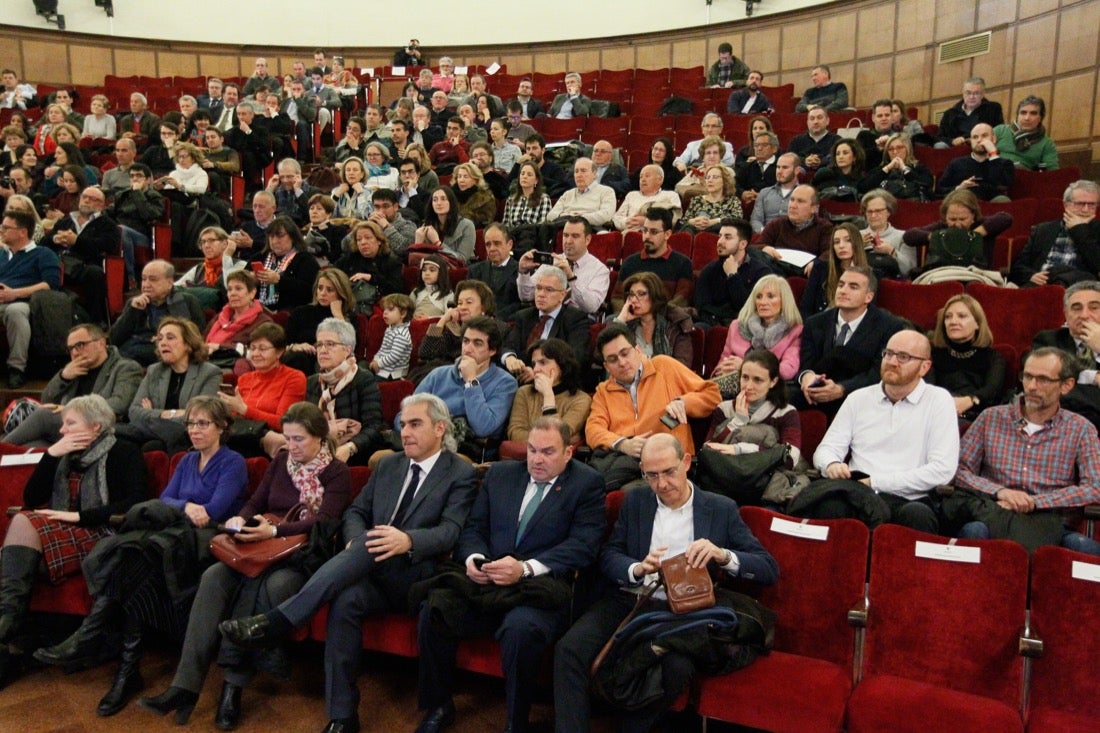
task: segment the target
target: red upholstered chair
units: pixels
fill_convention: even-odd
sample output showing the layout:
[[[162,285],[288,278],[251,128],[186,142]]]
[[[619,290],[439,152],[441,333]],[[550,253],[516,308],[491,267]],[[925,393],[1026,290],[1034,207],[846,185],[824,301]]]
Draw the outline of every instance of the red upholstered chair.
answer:
[[[888,523],[877,528],[873,536],[868,597],[869,606],[863,662],[863,677],[849,699],[847,725],[848,732],[931,733],[937,731],[1024,731],[1019,709],[1023,665],[1017,651],[1026,611],[1028,564],[1027,552],[1021,545],[1007,540],[961,541],[950,552],[956,557],[971,547],[981,553],[977,563],[916,557],[917,542],[943,549],[949,540]]]
[[[708,264],[717,259],[717,247],[718,235],[712,232],[699,232],[694,237],[692,245],[692,255],[691,253],[693,271],[698,273]]]
[[[963,283],[951,281],[926,285],[918,285],[898,280],[881,280],[876,300],[876,306],[885,309],[898,316],[909,320],[924,330],[932,330],[935,326],[938,312],[950,296],[964,293]]]
[[[1034,288],[1014,289],[1001,288],[980,283],[971,283],[966,291],[981,303],[996,342],[1010,344],[1021,355],[1028,350],[1036,333],[1041,330],[1059,328],[1064,322],[1064,311],[1062,301],[1065,289],[1058,285],[1048,285]]]
[[[391,426],[400,410],[400,404],[403,399],[413,393],[415,386],[410,380],[395,380],[393,381],[382,381],[378,382],[381,397],[383,422],[386,427]]]
[[[728,326],[714,326],[707,330],[704,345],[704,360],[705,374],[709,375],[713,373],[720,359],[728,333]]]
[[[1009,197],[1013,200],[1028,198],[1061,198],[1066,187],[1071,183],[1081,178],[1080,170],[1076,165],[1049,171],[1032,171],[1025,169],[1017,168],[1014,173],[1013,183],[1009,191]]]
[[[774,732],[839,731],[843,727],[845,704],[852,688],[855,632],[848,622],[848,612],[863,605],[869,535],[866,525],[851,519],[806,522],[813,527],[825,527],[828,535],[821,540],[785,534],[776,523],[788,522],[796,525],[801,522],[759,507],[743,507],[740,513],[752,532],[776,559],[781,569],[779,582],[760,591],[759,600],[778,614],[773,651],[745,668],[723,676],[702,679],[698,709],[703,718],[713,718]]]
[[[1095,729],[1100,718],[1100,697],[1097,693],[1097,661],[1100,657],[1100,582],[1074,577],[1074,567],[1097,574],[1100,570],[1097,558],[1059,547],[1047,546],[1038,548],[1032,559],[1031,600],[1031,632],[1042,641],[1042,655],[1032,662],[1028,733],[1057,733]]]
[[[824,412],[815,409],[799,410],[802,439],[801,452],[807,462],[812,464],[814,453],[826,433],[828,425],[828,419]]]

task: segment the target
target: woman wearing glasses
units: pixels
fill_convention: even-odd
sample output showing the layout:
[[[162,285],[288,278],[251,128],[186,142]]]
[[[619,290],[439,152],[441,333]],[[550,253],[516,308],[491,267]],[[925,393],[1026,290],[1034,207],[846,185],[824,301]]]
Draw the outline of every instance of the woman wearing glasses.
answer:
[[[692,367],[693,349],[691,335],[694,325],[691,316],[685,309],[669,304],[664,282],[652,272],[639,272],[625,279],[623,290],[626,300],[615,321],[626,325],[635,335],[638,345],[646,356],[668,355],[678,359],[686,366]]]
[[[83,565],[90,593],[95,597],[92,610],[75,633],[56,646],[38,649],[33,656],[40,662],[73,670],[101,663],[107,637],[121,628],[123,635],[120,664],[114,682],[96,710],[101,717],[118,713],[143,686],[139,666],[145,629],[153,629],[176,636],[182,635],[197,584],[210,559],[188,549],[206,548],[217,524],[234,515],[243,503],[248,479],[244,458],[223,445],[223,438],[232,419],[226,407],[214,396],[196,396],[186,404],[184,423],[193,450],[184,456],[159,499],[140,504],[130,511],[120,533],[98,543]]]

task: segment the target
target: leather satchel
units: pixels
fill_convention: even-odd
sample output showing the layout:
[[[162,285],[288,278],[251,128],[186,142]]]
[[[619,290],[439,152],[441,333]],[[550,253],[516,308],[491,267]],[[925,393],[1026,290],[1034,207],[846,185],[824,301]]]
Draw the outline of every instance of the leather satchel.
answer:
[[[715,594],[713,582],[706,567],[696,568],[690,565],[684,553],[662,561],[658,572],[664,585],[670,609],[675,613],[682,614],[715,606]]]
[[[288,558],[308,541],[308,535],[304,534],[277,537],[251,542],[238,541],[233,534],[219,533],[210,542],[209,548],[214,557],[236,571],[249,578],[256,578],[272,566]],[[274,514],[264,514],[265,518],[273,525],[278,525],[286,521],[286,517],[280,517]],[[287,515],[299,510],[300,506],[294,506]]]

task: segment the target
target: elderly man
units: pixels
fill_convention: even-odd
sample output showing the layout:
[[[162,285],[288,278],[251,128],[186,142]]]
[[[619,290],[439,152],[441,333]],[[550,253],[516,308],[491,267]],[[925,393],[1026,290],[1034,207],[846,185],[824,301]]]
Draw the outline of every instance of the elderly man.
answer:
[[[106,206],[106,195],[98,186],[90,186],[81,192],[77,210],[57,221],[51,234],[44,239],[44,243],[58,254],[65,269],[65,285],[77,285],[83,289],[84,304],[94,322],[105,325],[108,321],[106,276],[103,267],[103,257],[109,254],[120,255],[120,233],[117,223],[104,213]]]
[[[610,223],[615,212],[616,194],[611,187],[597,183],[593,161],[588,158],[580,157],[574,163],[573,176],[576,187],[563,193],[549,213],[546,220],[559,226],[563,224],[566,216],[582,216],[595,228],[604,228]]]
[[[769,257],[748,246],[753,234],[751,226],[748,222],[740,219],[723,218],[721,222],[717,246],[717,259],[704,266],[698,277],[694,301],[699,325],[706,327],[717,325],[729,325],[737,316],[758,279],[772,273]]]
[[[304,626],[323,605],[332,603],[327,618],[325,651],[326,703],[330,722],[325,733],[356,733],[360,730],[357,676],[361,661],[363,621],[385,611],[407,612],[409,591],[413,584],[438,572],[440,564],[453,549],[477,493],[474,469],[455,453],[454,425],[443,401],[430,394],[416,394],[402,400],[399,422],[403,452],[384,457],[342,519],[343,551],[324,564],[297,593],[263,615],[221,622],[219,629],[228,640],[247,647],[269,646],[282,640],[294,628]]]
[[[290,217],[300,228],[307,223],[309,215],[308,209],[310,198],[321,191],[303,181],[301,165],[294,158],[285,158],[278,163],[277,171],[267,182],[266,190],[275,197],[277,214],[283,214]]]
[[[590,322],[585,312],[575,306],[564,304],[570,288],[568,278],[563,270],[551,265],[541,265],[530,278],[534,283],[534,306],[519,311],[515,314],[513,327],[508,331],[501,354],[501,364],[522,383],[530,382],[534,376],[531,367],[523,360],[528,348],[540,340],[556,338],[566,342],[571,346],[579,363],[586,363],[588,359],[589,328]]]
[[[443,56],[438,59],[439,72],[433,75],[433,86],[437,89],[449,94],[453,86],[455,74],[455,66],[452,58],[448,56]]]
[[[1018,103],[1016,121],[1012,124],[997,125],[994,130],[998,152],[1018,167],[1034,170],[1053,170],[1059,168],[1059,162],[1056,144],[1048,134],[1042,123],[1045,118],[1046,108],[1044,100],[1034,95],[1028,95]]]
[[[252,199],[252,207],[253,219],[242,221],[240,229],[230,234],[230,239],[236,247],[237,252],[240,257],[253,261],[258,261],[262,259],[262,254],[266,240],[266,230],[274,220],[277,212],[277,203],[274,195],[265,190],[256,192]]]
[[[798,173],[801,163],[800,157],[793,153],[786,153],[777,157],[774,172],[775,184],[762,189],[755,198],[751,221],[754,232],[759,233],[763,231],[766,225],[775,220],[785,217],[788,211],[790,197],[798,184]]]
[[[581,93],[582,79],[580,73],[570,72],[565,75],[566,92],[556,95],[552,102],[548,115],[560,119],[568,119],[588,116],[591,103],[591,99]]]
[[[797,154],[802,158],[803,166],[808,170],[812,172],[825,165],[831,161],[831,151],[833,146],[840,138],[837,134],[829,130],[829,115],[825,108],[815,104],[807,111],[807,132],[796,136],[791,141],[787,151]]]
[[[103,174],[102,187],[109,195],[114,196],[133,187],[129,175],[129,170],[136,160],[137,148],[133,138],[120,138],[115,143],[114,149],[117,165]]]
[[[881,382],[856,390],[844,402],[815,453],[814,464],[824,477],[806,488],[789,510],[797,516],[825,518],[857,517],[873,525],[888,521],[933,534],[940,530],[933,489],[952,480],[959,463],[959,439],[953,398],[945,389],[927,384],[922,378],[931,367],[931,347],[927,338],[917,331],[905,330],[893,334],[881,356]]]
[[[239,154],[246,185],[249,189],[255,191],[264,187],[263,172],[272,159],[270,137],[267,129],[257,121],[254,103],[245,101],[235,107],[236,125],[228,129],[225,136],[225,144]]]
[[[646,441],[641,453],[641,471],[649,488],[628,491],[611,536],[600,552],[599,565],[604,588],[600,599],[569,630],[555,648],[554,665],[555,730],[559,733],[582,733],[590,729],[589,670],[601,648],[635,606],[638,596],[654,579],[662,561],[683,553],[693,567],[705,567],[726,576],[769,586],[779,578],[779,566],[742,521],[733,499],[701,490],[687,478],[692,459],[673,435],[657,434]],[[621,713],[623,731],[648,731],[684,690],[694,673],[692,660],[681,653],[673,652],[660,657],[661,697],[640,709]],[[657,598],[660,593],[648,602],[643,611],[668,611],[667,600]]]
[[[545,112],[542,102],[533,96],[533,85],[531,79],[527,78],[522,78],[518,84],[516,95],[512,100],[509,100],[509,107],[512,102],[517,102],[520,106],[521,119],[532,119]]]
[[[34,292],[60,289],[60,264],[56,254],[46,247],[40,247],[32,241],[36,220],[30,213],[19,211],[7,211],[3,216],[0,238],[4,246],[0,251],[0,321],[4,324],[9,350],[7,361],[8,371],[7,383],[10,390],[24,387],[31,333],[29,299]]]
[[[746,86],[730,93],[727,103],[727,114],[752,114],[769,113],[773,111],[772,105],[764,93],[760,90],[763,80],[763,72],[754,70],[748,74]]]
[[[610,272],[607,266],[588,251],[593,231],[587,220],[580,216],[566,217],[562,232],[562,255],[553,254],[553,266],[565,273],[569,289],[567,302],[585,312],[591,320],[596,318],[606,298],[610,283]],[[539,266],[535,261],[533,252],[528,251],[520,258],[517,284],[520,299],[525,302],[531,302],[535,296],[535,282],[531,275]]]
[[[0,71],[0,78],[3,88],[0,92],[0,109],[18,109],[25,110],[29,104],[33,103],[36,93],[35,87],[27,83],[21,83],[17,74],[13,69],[7,68]]]
[[[816,190],[811,185],[798,185],[789,196],[787,214],[770,221],[761,232],[759,243],[765,253],[777,259],[783,260],[777,248],[798,250],[815,255],[822,255],[830,250],[833,225],[830,221],[819,215],[819,198]]]
[[[130,113],[121,118],[117,127],[119,136],[131,138],[141,136],[145,139],[139,144],[143,145],[153,145],[159,142],[157,135],[160,125],[160,118],[147,109],[148,102],[145,96],[138,92],[132,92],[129,103]]]
[[[630,175],[628,170],[623,165],[612,162],[613,148],[610,142],[603,140],[598,140],[593,147],[592,160],[595,170],[595,178],[597,183],[610,187],[614,190],[617,197],[625,196],[631,187]]]
[[[164,260],[153,260],[143,267],[141,282],[141,293],[130,300],[110,330],[110,340],[119,350],[122,355],[146,366],[155,363],[158,359],[156,346],[153,340],[160,322],[166,316],[174,316],[192,321],[200,331],[204,332],[205,320],[202,307],[194,296],[182,289],[177,290],[174,286],[175,270],[173,264]]]
[[[662,355],[646,358],[638,345],[634,332],[622,324],[614,323],[602,330],[597,338],[596,350],[610,377],[597,387],[585,428],[587,444],[597,451],[592,463],[604,476],[610,492],[638,478],[639,457],[648,439],[655,434],[671,433],[689,454],[694,454],[695,448],[688,419],[709,417],[721,399],[717,384],[702,378],[673,357]]]
[[[423,105],[416,105],[412,112],[412,129],[410,141],[424,146],[429,152],[436,144],[444,139],[444,129],[439,125],[433,123],[430,109]]]
[[[642,168],[639,175],[639,190],[627,192],[622,204],[613,216],[612,222],[615,228],[624,232],[641,230],[645,220],[645,214],[651,206],[671,209],[673,213],[674,222],[678,221],[682,213],[680,196],[673,191],[663,190],[662,186],[665,175],[662,166],[650,163]]]
[[[448,97],[446,93],[440,90],[435,90],[429,99],[432,123],[441,127],[445,125],[448,120],[455,116],[456,113],[448,108]]]
[[[776,184],[776,167],[779,144],[778,138],[773,132],[760,132],[753,138],[753,156],[736,167],[737,188],[741,191],[742,204],[748,204],[755,201],[760,191]]]
[[[433,84],[433,74],[430,68],[422,68],[418,73],[417,83],[418,95],[418,100],[420,104],[427,105],[430,103],[433,93],[437,91]]]
[[[629,277],[637,272],[648,271],[654,272],[665,284],[669,300],[675,305],[686,306],[690,303],[694,277],[691,260],[681,253],[672,250],[668,242],[672,232],[672,210],[651,206],[646,212],[642,228],[643,250],[630,256],[623,262],[615,289],[615,297],[622,297],[622,283]]]
[[[197,104],[199,109],[204,109],[209,111],[213,120],[218,119],[223,108],[223,95],[224,83],[220,78],[214,77],[210,77],[207,82],[207,94],[201,94],[196,98]]]
[[[1009,201],[1007,194],[1013,183],[1014,177],[1014,167],[1011,161],[1001,157],[997,149],[992,127],[984,123],[978,123],[971,129],[970,138],[971,152],[969,156],[955,158],[951,160],[937,182],[936,193],[937,197],[943,197],[955,190],[971,190],[979,199],[987,201]]]
[[[964,145],[970,140],[973,127],[980,123],[988,125],[993,128],[1004,123],[1003,111],[1000,103],[985,98],[985,81],[980,77],[972,77],[963,82],[962,99],[953,106],[944,112],[939,126],[936,147],[941,148]]]
[[[1060,407],[1059,400],[1074,387],[1076,368],[1071,354],[1054,347],[1039,347],[1027,356],[1021,377],[1024,394],[1013,404],[993,406],[982,412],[964,436],[955,486],[984,494],[986,500],[973,503],[966,499],[962,519],[968,519],[959,536],[980,539],[993,537],[1019,539],[1032,549],[1039,544],[1056,544],[1093,555],[1100,555],[1100,544],[1062,523],[1079,519],[1079,508],[1100,502],[1100,455],[1096,428],[1084,418]]]
[[[733,55],[732,45],[726,41],[718,45],[718,60],[708,69],[705,80],[705,86],[713,88],[731,88],[744,85],[747,78],[751,78],[751,73],[747,64]]]
[[[540,659],[564,631],[570,617],[573,575],[592,565],[605,528],[604,482],[596,471],[573,458],[571,429],[558,418],[539,418],[527,438],[527,462],[505,461],[493,464],[486,473],[453,555],[464,567],[464,575],[455,574],[453,582],[430,591],[420,613],[418,644],[420,652],[419,694],[420,708],[426,711],[417,733],[437,733],[454,722],[453,678],[458,642],[460,638],[494,635],[501,645],[506,701],[506,731],[527,733],[530,705],[535,695]],[[527,599],[542,598],[537,607]]]
[[[228,83],[224,85],[222,98],[222,107],[216,117],[212,115],[212,125],[224,133],[232,127],[236,125],[236,108],[240,101],[240,90],[237,84],[233,83]]]
[[[511,257],[513,242],[508,228],[503,224],[493,221],[484,230],[484,241],[487,259],[469,265],[468,277],[485,283],[493,293],[498,317],[505,320],[511,320],[518,311],[526,305],[521,301],[518,291],[517,279],[519,272],[517,261]]]
[[[703,140],[710,136],[722,137],[724,124],[721,117],[716,113],[710,112],[703,116],[701,124],[702,138],[688,143],[682,153],[674,159],[673,164],[680,172],[685,172],[690,168],[698,166],[702,163],[702,156],[700,150]],[[733,146],[727,145],[721,162],[727,166],[733,168],[735,160]]]
[[[81,324],[70,329],[65,343],[71,359],[48,383],[41,393],[42,406],[38,407],[13,431],[3,436],[4,442],[20,445],[39,447],[49,446],[59,439],[62,426],[61,408],[74,397],[95,394],[102,396],[119,419],[127,414],[142,378],[142,367],[135,362],[122,356],[116,347],[107,345],[105,331],[93,324]]]
[[[831,77],[831,71],[828,65],[820,65],[811,70],[811,79],[812,85],[804,94],[796,106],[796,112],[806,112],[813,106],[820,106],[828,110],[841,110],[849,107],[849,100],[847,86],[842,82],[832,82]]]
[[[282,91],[282,85],[279,79],[275,76],[269,75],[267,59],[261,57],[256,59],[254,73],[247,81],[242,91],[243,95],[247,97],[255,94],[258,89],[264,88],[271,92],[278,94]]]
[[[1022,287],[1043,285],[1053,282],[1062,284],[1082,280],[1093,280],[1100,276],[1100,222],[1097,218],[1097,208],[1100,203],[1100,185],[1090,180],[1078,180],[1067,187],[1063,195],[1063,214],[1061,219],[1036,225],[1032,230],[1026,245],[1012,263],[1010,280]]]
[[[1033,347],[1053,346],[1075,355],[1075,384],[1062,398],[1062,406],[1085,417],[1100,428],[1100,381],[1096,378],[1100,369],[1100,281],[1090,280],[1072,284],[1064,295],[1065,326],[1056,329],[1040,331],[1033,340]]]

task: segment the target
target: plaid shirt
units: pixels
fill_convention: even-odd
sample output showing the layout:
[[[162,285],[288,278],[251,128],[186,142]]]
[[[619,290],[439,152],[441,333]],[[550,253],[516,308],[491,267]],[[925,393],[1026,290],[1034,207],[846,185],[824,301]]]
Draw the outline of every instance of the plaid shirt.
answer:
[[[1100,501],[1100,444],[1096,428],[1084,418],[1062,408],[1034,434],[1028,436],[1020,402],[1008,405],[991,407],[982,413],[962,438],[959,468],[955,480],[957,486],[996,495],[1003,488],[1022,490],[1034,496],[1036,509],[1079,507]]]

